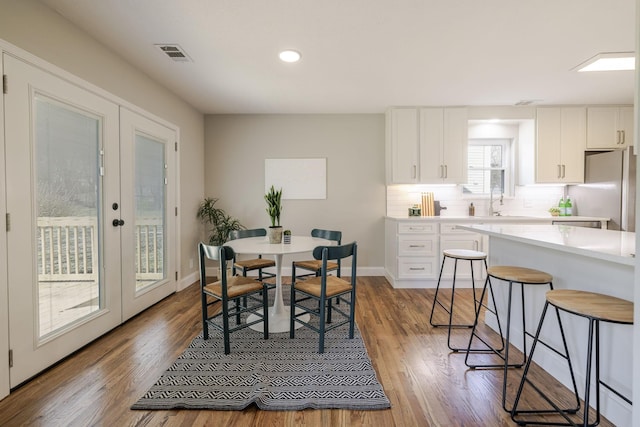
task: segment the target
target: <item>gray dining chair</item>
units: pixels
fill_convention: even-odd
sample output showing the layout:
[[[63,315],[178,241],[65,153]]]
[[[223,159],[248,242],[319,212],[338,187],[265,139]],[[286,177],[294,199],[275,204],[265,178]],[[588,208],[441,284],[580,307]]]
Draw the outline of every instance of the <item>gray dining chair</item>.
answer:
[[[247,277],[239,276],[227,277],[227,262],[233,260],[235,255],[233,249],[227,246],[211,246],[200,242],[198,246],[199,260],[203,331],[204,340],[209,340],[209,327],[213,327],[223,332],[224,350],[225,354],[230,354],[230,334],[263,321],[263,333],[264,339],[268,339],[269,334],[268,323],[268,296],[266,284]],[[206,272],[206,264],[208,260],[218,262],[219,280],[212,283],[207,283]],[[257,316],[256,320],[243,322],[240,316],[244,313],[251,313]],[[220,301],[223,308],[218,311],[210,307]],[[235,326],[231,326],[230,321],[235,316]],[[241,299],[246,298],[246,303],[241,306]],[[230,308],[231,302],[235,305]],[[209,314],[210,310],[214,314]]]
[[[349,339],[354,338],[355,318],[357,257],[357,242],[347,244],[338,246],[321,246],[314,248],[313,257],[321,262],[320,275],[306,280],[296,281],[295,268],[293,265],[291,292],[290,323],[290,338],[295,338],[295,327],[297,323],[320,334],[318,352],[324,353],[325,334],[329,331],[349,323]],[[349,280],[329,274],[328,265],[331,261],[337,261],[351,257],[351,274]],[[331,306],[334,298],[344,303],[339,306]],[[340,321],[334,323],[333,318],[334,311],[340,317]],[[305,313],[311,317],[309,321],[304,320]]]

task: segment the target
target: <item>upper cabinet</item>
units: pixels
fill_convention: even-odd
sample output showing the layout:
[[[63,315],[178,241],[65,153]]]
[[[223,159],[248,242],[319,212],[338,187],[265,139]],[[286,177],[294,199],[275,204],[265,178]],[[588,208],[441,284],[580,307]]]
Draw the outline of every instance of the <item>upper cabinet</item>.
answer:
[[[633,145],[634,119],[634,112],[633,107],[589,107],[587,110],[587,149],[610,149],[623,148]]]
[[[420,182],[436,184],[446,183],[457,184],[466,182],[468,134],[467,108],[420,108]]]
[[[466,161],[468,128],[466,108],[392,108],[387,113],[387,184],[401,184],[422,183],[427,184],[462,183],[466,182]]]
[[[394,108],[387,111],[386,116],[386,178],[388,184],[398,184],[417,183],[419,180],[418,174],[419,144],[419,125],[417,109],[413,108]]]
[[[536,183],[584,183],[584,152],[586,148],[586,107],[542,107],[537,109],[536,170]]]

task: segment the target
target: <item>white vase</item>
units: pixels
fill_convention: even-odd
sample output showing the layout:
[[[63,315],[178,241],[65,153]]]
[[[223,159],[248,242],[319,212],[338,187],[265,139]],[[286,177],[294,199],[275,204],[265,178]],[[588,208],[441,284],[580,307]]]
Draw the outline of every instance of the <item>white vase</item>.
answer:
[[[269,243],[274,244],[278,244],[282,242],[283,228],[282,226],[270,226],[268,230]]]

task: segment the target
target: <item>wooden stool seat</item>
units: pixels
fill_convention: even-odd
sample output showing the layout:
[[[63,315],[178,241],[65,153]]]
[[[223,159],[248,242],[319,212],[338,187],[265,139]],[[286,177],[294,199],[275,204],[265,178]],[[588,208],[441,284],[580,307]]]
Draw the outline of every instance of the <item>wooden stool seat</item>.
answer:
[[[467,260],[482,260],[486,259],[487,255],[486,253],[479,251],[470,250],[462,249],[443,249],[443,255],[451,258]]]
[[[634,306],[632,302],[614,297],[597,293],[575,290],[555,290],[547,292],[546,298],[549,303],[565,311],[581,316],[608,322],[626,324],[633,324],[633,316]]]
[[[552,275],[542,271],[523,267],[513,266],[490,266],[487,271],[490,276],[506,281],[527,284],[547,284],[551,283],[553,279]]]

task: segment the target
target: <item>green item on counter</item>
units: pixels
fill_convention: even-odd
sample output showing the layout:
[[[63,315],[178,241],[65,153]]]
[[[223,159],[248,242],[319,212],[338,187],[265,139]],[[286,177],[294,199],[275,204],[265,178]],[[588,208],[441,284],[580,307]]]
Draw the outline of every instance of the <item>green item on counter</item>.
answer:
[[[567,198],[565,202],[565,216],[572,216],[572,203],[570,199],[571,198]]]
[[[561,198],[558,204],[559,212],[560,210],[559,216],[566,216],[566,204],[563,198]]]

